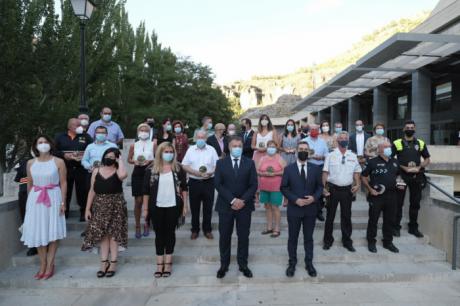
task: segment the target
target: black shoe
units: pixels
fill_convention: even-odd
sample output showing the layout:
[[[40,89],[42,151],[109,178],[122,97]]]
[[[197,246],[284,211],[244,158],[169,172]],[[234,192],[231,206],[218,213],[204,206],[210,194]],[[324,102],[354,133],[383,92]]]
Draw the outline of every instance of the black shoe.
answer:
[[[418,238],[422,238],[425,236],[417,229],[410,229],[409,228],[408,233],[413,235]]]
[[[28,256],[35,256],[38,252],[37,253],[37,248],[29,248],[26,254]]]
[[[400,229],[393,229],[393,236],[396,237],[400,237]]]
[[[344,245],[344,248],[351,252],[356,252],[356,251],[352,244],[346,244],[348,245]]]
[[[395,246],[394,245],[393,243],[387,243],[389,244],[384,244],[383,247],[388,250],[394,253],[399,253],[399,249]]]
[[[81,237],[85,237],[86,235],[86,231],[83,231],[80,235]]]
[[[225,267],[221,266],[219,270],[218,269],[216,277],[219,279],[221,279],[225,277],[226,273],[227,271],[228,273],[228,267]]]
[[[323,246],[323,250],[329,250],[331,248],[332,244],[328,243],[324,243]]]
[[[286,276],[289,277],[293,277],[295,273],[295,265],[289,265],[287,269],[286,270]]]
[[[326,221],[325,220],[324,216],[323,216],[322,212],[321,212],[317,214],[317,219],[322,222]]]
[[[377,253],[377,249],[375,243],[370,243],[369,242],[368,247],[369,252],[373,253]]]
[[[317,272],[312,263],[308,263],[307,265],[306,263],[306,269],[310,277],[315,277],[317,276]]]
[[[82,215],[80,215],[79,222],[86,222],[86,220],[84,214]]]
[[[253,275],[251,271],[247,266],[245,267],[240,266],[239,269],[239,271],[243,273],[244,276],[248,278],[252,278],[253,276]]]

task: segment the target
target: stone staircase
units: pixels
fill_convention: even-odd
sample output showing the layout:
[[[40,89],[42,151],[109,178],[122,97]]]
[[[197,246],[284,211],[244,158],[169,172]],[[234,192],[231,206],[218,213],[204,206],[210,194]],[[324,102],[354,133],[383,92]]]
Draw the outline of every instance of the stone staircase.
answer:
[[[341,246],[339,220],[340,210],[337,214],[334,235],[336,240],[331,250],[325,251],[321,248],[324,226],[324,222],[318,222],[314,233],[315,243],[314,262],[319,274],[317,278],[309,278],[301,262],[303,257],[302,236],[300,234],[298,251],[299,261],[295,277],[289,280],[285,275],[287,260],[287,228],[286,213],[284,208],[282,214],[282,232],[280,237],[272,238],[259,234],[265,227],[264,211],[262,207],[254,212],[251,226],[249,267],[253,270],[254,279],[246,279],[238,271],[235,258],[236,248],[236,234],[232,242],[232,262],[229,273],[223,280],[216,279],[215,275],[219,265],[217,214],[213,215],[214,240],[208,240],[201,235],[196,241],[190,241],[190,217],[187,218],[187,224],[178,230],[174,257],[173,276],[167,279],[153,279],[153,273],[155,269],[154,236],[153,230],[148,238],[134,239],[134,223],[130,190],[126,189],[129,211],[129,248],[120,254],[117,275],[112,278],[97,279],[95,274],[99,267],[99,259],[97,255],[80,251],[82,240],[79,235],[85,228],[85,222],[79,222],[76,213],[72,213],[68,221],[68,237],[60,243],[56,260],[56,276],[46,281],[37,281],[32,278],[37,269],[38,257],[27,257],[24,250],[12,258],[10,267],[0,273],[0,288],[42,289],[47,288],[133,288],[155,286],[160,287],[216,287],[247,284],[305,283],[387,282],[440,281],[458,277],[458,273],[452,271],[446,260],[446,253],[431,246],[428,237],[418,239],[408,234],[406,228],[402,230],[401,237],[395,239],[394,243],[400,250],[400,254],[394,254],[384,249],[378,241],[378,252],[374,255],[367,250],[366,234],[368,205],[361,195],[353,205],[353,240],[357,253],[350,253]]]

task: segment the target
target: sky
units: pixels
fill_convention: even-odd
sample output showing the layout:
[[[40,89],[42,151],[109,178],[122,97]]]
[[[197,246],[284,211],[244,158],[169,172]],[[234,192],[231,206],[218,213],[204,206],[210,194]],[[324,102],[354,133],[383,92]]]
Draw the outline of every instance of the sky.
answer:
[[[286,0],[127,0],[126,6],[130,21],[135,28],[143,20],[149,32],[153,30],[158,34],[160,42],[165,46],[169,46],[177,55],[189,57],[193,60],[210,66],[216,76],[216,82],[221,84],[243,79],[248,79],[254,75],[268,75],[289,73],[314,63],[320,63],[347,50],[363,36],[393,20],[414,16],[423,11],[430,11],[436,6],[437,0]]]

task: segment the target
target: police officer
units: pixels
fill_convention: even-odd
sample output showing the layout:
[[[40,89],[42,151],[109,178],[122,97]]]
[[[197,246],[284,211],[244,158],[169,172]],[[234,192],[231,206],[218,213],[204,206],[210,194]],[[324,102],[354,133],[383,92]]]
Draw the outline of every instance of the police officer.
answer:
[[[420,204],[422,190],[422,186],[424,179],[423,169],[430,163],[430,155],[427,149],[426,143],[422,140],[414,137],[416,126],[414,121],[410,120],[405,122],[405,125],[403,129],[404,135],[403,137],[394,141],[392,149],[393,156],[397,156],[401,171],[401,176],[409,189],[410,195],[409,220],[409,226],[408,233],[422,239],[423,235],[418,229],[418,225],[417,221]],[[398,197],[397,201],[398,205],[397,210],[395,226],[393,235],[399,237],[401,227],[402,211],[406,189],[398,191]],[[420,160],[423,156],[423,161]]]
[[[362,172],[362,182],[369,192],[368,198],[369,204],[369,218],[367,230],[368,250],[373,253],[377,252],[376,246],[377,224],[381,212],[383,212],[383,226],[382,230],[383,236],[383,247],[394,253],[398,253],[399,251],[392,242],[393,238],[393,229],[396,216],[397,205],[396,200],[397,196],[396,191],[397,186],[400,188],[396,181],[399,174],[399,165],[397,160],[391,157],[392,153],[391,143],[385,140],[378,144],[378,156],[367,161]]]

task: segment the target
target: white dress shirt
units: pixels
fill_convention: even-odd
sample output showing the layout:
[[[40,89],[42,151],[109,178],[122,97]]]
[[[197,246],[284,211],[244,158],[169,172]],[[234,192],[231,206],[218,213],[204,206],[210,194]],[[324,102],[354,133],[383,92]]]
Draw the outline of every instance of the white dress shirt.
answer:
[[[353,177],[354,173],[361,173],[361,167],[358,162],[357,155],[348,150],[343,155],[338,148],[326,156],[323,172],[327,172],[329,173],[327,181],[335,185],[340,186],[347,186],[352,185],[353,181]]]
[[[173,175],[172,171],[168,173],[160,173],[159,179],[157,199],[156,206],[164,208],[176,206],[176,199],[174,182]]]
[[[206,173],[214,172],[216,164],[219,159],[217,155],[216,150],[211,146],[207,145],[202,149],[198,148],[195,144],[188,149],[182,162],[182,164],[186,166],[190,166],[194,170],[198,172],[201,166],[205,166],[207,169]],[[201,177],[197,177],[190,174],[190,178],[200,180],[204,179]]]
[[[300,163],[298,159],[297,161],[297,165],[299,173],[299,177],[301,174],[302,165],[301,162]],[[307,162],[304,163],[305,179],[307,179]]]
[[[365,132],[360,132],[362,133],[356,133],[356,145],[357,155],[360,156],[364,156],[364,147],[365,143],[364,138],[365,140],[364,133]]]

